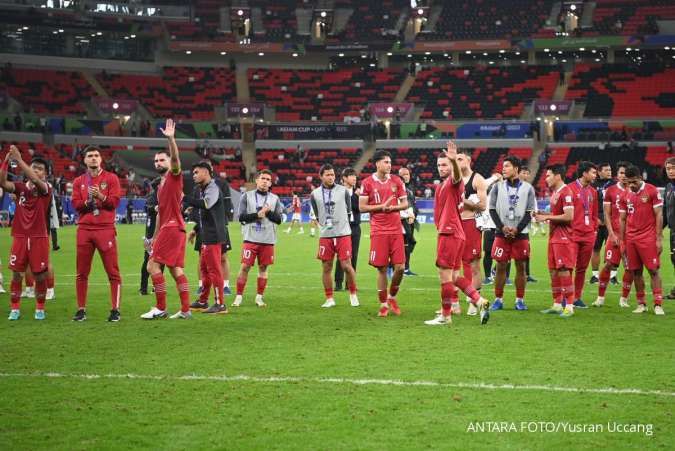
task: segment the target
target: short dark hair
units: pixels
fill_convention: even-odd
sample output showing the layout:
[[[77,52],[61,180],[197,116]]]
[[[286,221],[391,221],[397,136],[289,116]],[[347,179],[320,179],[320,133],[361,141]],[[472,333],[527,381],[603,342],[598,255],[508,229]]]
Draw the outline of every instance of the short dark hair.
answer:
[[[202,168],[207,169],[211,177],[213,177],[213,168],[210,162],[201,160],[197,162],[192,165],[192,171],[196,168]]]
[[[630,166],[632,164],[629,162],[624,161],[620,161],[616,163],[616,167],[617,173],[620,168],[626,168]]]
[[[597,167],[600,171],[602,168],[609,167],[611,168],[611,164],[608,162],[603,162],[599,164],[598,163]]]
[[[563,178],[565,177],[567,171],[565,166],[561,164],[553,164],[555,165],[551,165],[546,168],[547,171],[551,171],[554,175],[560,175],[562,179]]]
[[[260,177],[260,176],[264,174],[269,175],[272,179],[273,175],[273,172],[268,169],[263,169],[259,171],[256,177],[256,179]]]
[[[512,156],[508,156],[503,160],[504,164],[506,161],[516,168],[520,170],[522,162],[521,161],[518,157]]]
[[[356,176],[357,174],[355,170],[351,167],[347,167],[342,170],[341,177],[345,178],[351,176]]]
[[[530,169],[526,166],[521,166],[519,169],[520,173],[521,172],[525,171],[530,172]]]
[[[670,157],[665,160],[664,166],[669,164],[671,165],[675,165],[675,157]]]
[[[331,170],[335,171],[335,169],[333,165],[329,163],[326,163],[321,166],[319,170],[319,174],[321,177],[324,173],[325,172]]]
[[[471,158],[473,152],[472,149],[466,148],[458,148],[457,151],[458,154],[463,154],[470,158]]]
[[[631,164],[627,167],[626,168],[625,173],[625,177],[628,178],[641,178],[642,176],[640,169],[636,166]]]
[[[43,165],[46,171],[48,171],[50,166],[46,159],[42,158],[44,157],[37,156],[35,157],[33,157],[31,161],[31,165],[36,163],[39,164]]]
[[[91,145],[84,148],[81,153],[82,158],[86,157],[87,154],[91,152],[97,152],[100,154],[101,154],[101,150],[97,146]]]
[[[578,164],[577,173],[577,177],[582,177],[580,176],[592,169],[596,169],[597,171],[597,166],[593,163],[589,161],[582,161]]]
[[[166,149],[160,149],[162,150],[157,150],[155,153],[155,155],[162,154],[164,154],[170,157],[170,152]]]
[[[391,158],[391,154],[387,151],[383,150],[377,150],[374,154],[372,159],[373,163],[376,163],[380,161],[387,157]]]

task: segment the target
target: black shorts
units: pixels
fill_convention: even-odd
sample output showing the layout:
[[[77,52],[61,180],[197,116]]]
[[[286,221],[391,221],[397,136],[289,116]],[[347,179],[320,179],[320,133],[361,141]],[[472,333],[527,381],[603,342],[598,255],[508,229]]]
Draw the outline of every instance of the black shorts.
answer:
[[[607,226],[599,226],[597,235],[593,250],[596,251],[600,251],[602,248],[605,241],[607,240],[608,236],[608,231],[606,227]]]
[[[232,247],[229,234],[229,231],[227,227],[225,227],[225,239],[222,244],[222,252],[225,253],[231,251]],[[200,237],[198,233],[195,240],[194,250],[200,253],[202,242]]]

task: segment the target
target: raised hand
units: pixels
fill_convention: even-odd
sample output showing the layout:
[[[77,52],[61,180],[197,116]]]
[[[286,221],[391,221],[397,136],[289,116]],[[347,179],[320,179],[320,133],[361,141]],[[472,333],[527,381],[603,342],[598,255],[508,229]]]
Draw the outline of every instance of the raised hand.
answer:
[[[21,154],[17,147],[15,145],[11,145],[8,154],[7,153],[6,159],[11,159],[17,161],[21,161],[22,159]]]
[[[175,137],[175,122],[171,119],[167,119],[166,121],[165,128],[160,128],[161,133],[166,137],[170,139]]]
[[[457,155],[457,145],[452,141],[448,141],[447,146],[447,150],[444,151],[445,155],[450,159],[456,159]]]

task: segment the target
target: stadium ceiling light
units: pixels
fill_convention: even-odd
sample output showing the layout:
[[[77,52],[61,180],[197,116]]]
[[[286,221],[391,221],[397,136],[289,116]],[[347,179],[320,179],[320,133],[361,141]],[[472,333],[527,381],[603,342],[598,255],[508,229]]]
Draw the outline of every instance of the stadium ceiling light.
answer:
[[[221,55],[223,56],[227,54],[227,52],[223,51],[221,51],[220,54]]]
[[[519,61],[522,63],[520,64],[524,64],[527,62],[524,60]]]
[[[494,61],[489,61],[489,64],[492,64],[490,65],[494,64]]]
[[[424,53],[426,54],[424,55],[429,55],[432,53],[428,51]]]
[[[320,14],[321,17],[325,18],[327,15],[326,11],[322,11]]]
[[[242,109],[242,113],[244,114],[248,114],[249,110],[247,107],[243,107]]]
[[[625,51],[630,51],[633,49],[629,47],[625,49],[627,50]]]
[[[116,102],[114,102],[112,106],[113,109],[116,110],[119,108],[119,104]]]
[[[483,56],[488,56],[488,53],[487,52],[483,52]]]
[[[559,54],[563,54],[563,53],[560,49],[557,53]]]
[[[500,55],[501,54],[504,54],[505,52],[505,50],[501,49],[503,50],[499,50]]]
[[[58,35],[58,31],[54,30],[56,31],[51,32],[56,35],[57,33]]]
[[[466,50],[465,53],[467,54],[471,54],[471,50]]]
[[[191,50],[187,50],[186,49],[185,54],[189,55],[193,53],[192,52]]]
[[[130,37],[126,36],[125,35],[124,40],[129,40],[129,38]]]
[[[669,46],[665,46],[664,49],[665,50],[670,50],[670,47]],[[24,29],[27,29],[25,26]]]
[[[412,54],[408,54],[407,56],[408,58],[412,58],[413,55]]]
[[[566,59],[562,59],[562,62],[565,63],[568,61]]]
[[[585,48],[584,47],[580,47],[579,50],[580,51],[585,51]]]
[[[24,26],[23,29],[24,30],[26,31],[30,29],[29,28],[28,26]]]
[[[595,61],[595,62],[599,62],[602,60],[600,58],[596,58]]]
[[[369,66],[374,68],[375,66],[376,68],[376,64],[374,63],[370,63]]]
[[[591,50],[591,52],[595,54],[596,52],[597,54],[597,50],[595,49]]]
[[[129,37],[133,39],[137,37],[136,36],[135,34],[131,34],[133,35],[129,35],[131,36]]]
[[[292,56],[294,57],[298,57],[298,53],[293,53]]]
[[[443,55],[444,57],[448,57],[450,55],[448,53],[444,53]]]
[[[239,16],[243,16],[244,13],[243,10],[239,9],[237,12],[238,17]]]
[[[258,55],[260,56],[264,56],[265,55],[264,52],[259,52]]]
[[[570,7],[570,8],[572,11],[576,10],[576,5],[574,4],[573,3]]]
[[[550,52],[550,49],[549,48],[545,48],[544,51],[545,52]]]
[[[388,52],[387,55],[388,56],[393,56],[393,53],[392,52]]]
[[[420,15],[420,16],[424,14],[424,10],[421,8],[420,7],[417,11],[418,15]]]
[[[368,56],[366,54],[362,54],[361,57],[363,59],[364,59]]]
[[[103,33],[99,31],[99,32],[96,33],[97,36],[102,36]]]

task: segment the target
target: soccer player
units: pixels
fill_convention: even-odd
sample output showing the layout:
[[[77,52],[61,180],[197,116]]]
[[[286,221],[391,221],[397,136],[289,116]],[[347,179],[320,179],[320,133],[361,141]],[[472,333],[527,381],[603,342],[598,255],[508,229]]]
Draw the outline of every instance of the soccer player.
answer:
[[[208,162],[203,161],[195,163],[192,167],[193,179],[199,190],[199,197],[185,196],[183,202],[197,210],[197,228],[201,239],[200,260],[200,272],[202,276],[203,285],[199,300],[190,305],[191,310],[198,310],[208,314],[227,314],[227,309],[223,299],[223,276],[221,262],[222,248],[228,238],[226,234],[224,200],[220,188],[213,178],[212,167]],[[213,285],[215,301],[209,308],[208,301],[210,290]]]
[[[607,219],[604,213],[604,197],[606,192],[609,187],[616,184],[612,177],[612,168],[610,163],[603,163],[598,166],[597,178],[593,186],[596,189],[598,197],[598,216],[600,223],[591,259],[592,275],[590,282],[592,284],[599,282],[599,275],[600,255],[603,244],[608,240],[608,230],[606,226]],[[616,284],[616,270],[611,277]]]
[[[342,170],[342,181],[345,188],[350,195],[351,209],[350,220],[349,218],[351,233],[350,237],[352,253],[351,262],[352,268],[356,271],[361,232],[360,226],[361,222],[359,206],[359,197],[356,191],[357,175],[353,168],[349,167]],[[344,272],[338,263],[335,270],[335,287],[336,291],[342,290],[344,278]]]
[[[83,155],[86,172],[74,180],[73,185],[72,203],[79,215],[77,233],[77,249],[76,264],[77,268],[76,287],[78,309],[73,318],[74,321],[86,321],[86,308],[89,276],[94,252],[98,250],[110,284],[111,311],[107,321],[116,322],[120,320],[119,308],[120,304],[122,279],[119,271],[115,224],[116,209],[120,201],[121,191],[119,179],[116,175],[103,169],[101,155],[98,148],[91,146],[84,149]]]
[[[417,243],[414,234],[416,221],[417,211],[415,203],[415,196],[411,180],[410,170],[406,167],[401,167],[397,173],[403,182],[406,189],[406,193],[408,200],[408,208],[400,212],[402,229],[404,233],[404,243],[406,260],[405,263],[404,275],[409,276],[416,276],[417,274],[410,270],[410,259]]]
[[[670,230],[670,257],[672,266],[675,268],[675,157],[670,157],[665,160],[665,168],[668,181],[665,191],[664,200],[664,221],[668,226]],[[675,299],[675,287],[673,287],[668,295],[668,299]]]
[[[20,305],[21,285],[24,272],[29,265],[37,281],[35,282],[36,308],[34,318],[38,320],[45,320],[45,302],[47,287],[46,279],[49,262],[49,240],[46,219],[51,199],[51,188],[46,181],[48,164],[44,159],[37,157],[33,158],[30,166],[24,162],[17,147],[12,145],[4,160],[0,165],[0,185],[5,191],[16,194],[17,200],[17,207],[12,226],[12,245],[10,253],[9,268],[13,273],[10,289],[10,297],[11,308],[8,320],[16,320],[20,318]],[[28,179],[27,183],[7,181],[7,175],[10,158],[15,162]]]
[[[359,198],[359,208],[361,212],[370,213],[370,253],[369,263],[378,270],[377,281],[378,297],[380,302],[379,317],[387,317],[390,310],[396,315],[402,314],[396,299],[404,272],[405,256],[404,240],[400,220],[400,211],[408,208],[407,194],[403,183],[399,177],[391,174],[391,156],[387,151],[377,150],[372,158],[377,171],[362,181],[362,192]],[[387,292],[387,269],[390,264],[394,267],[390,285]]]
[[[599,224],[597,203],[598,199],[597,192],[592,185],[597,175],[596,165],[587,161],[583,161],[578,164],[577,179],[573,182],[568,184],[574,195],[573,243],[576,247],[576,259],[574,280],[575,292],[575,299],[574,306],[578,308],[587,308],[587,305],[583,302],[582,297],[585,280],[585,274],[591,258]]]
[[[630,164],[622,161],[617,164],[617,183],[609,186],[604,193],[603,200],[604,217],[608,235],[605,250],[605,264],[599,275],[598,297],[592,305],[596,307],[600,307],[604,305],[606,290],[610,280],[611,274],[615,274],[617,269],[624,257],[625,243],[619,242],[620,230],[620,216],[619,207],[621,197],[626,193],[625,178],[625,170]],[[633,280],[633,276],[632,272],[626,269],[624,263],[623,286],[623,290],[619,302],[619,306],[623,308],[629,308],[628,297]]]
[[[6,293],[6,291],[4,287],[4,278],[2,272],[2,262],[0,258],[0,294]]]
[[[237,279],[237,289],[233,307],[239,307],[243,300],[243,294],[248,278],[248,273],[257,260],[258,264],[257,293],[254,303],[259,307],[265,307],[264,294],[268,279],[268,269],[274,262],[274,254],[277,237],[277,227],[282,221],[283,207],[279,198],[275,194],[270,192],[272,181],[272,172],[266,169],[258,172],[256,179],[256,189],[248,191],[242,195],[239,207],[239,220],[243,226],[243,240],[241,266]]]
[[[620,239],[625,243],[627,267],[633,274],[636,291],[638,306],[632,313],[643,313],[648,311],[645,299],[645,284],[641,268],[646,267],[651,277],[651,285],[654,301],[654,314],[659,315],[665,315],[662,305],[663,297],[661,280],[659,272],[660,262],[660,255],[662,251],[663,201],[656,187],[643,181],[640,169],[632,165],[625,169],[625,185],[629,188],[619,202],[620,220]]]
[[[441,310],[435,318],[424,323],[428,325],[450,325],[451,321],[453,297],[457,287],[463,291],[470,299],[475,308],[480,310],[480,324],[486,324],[489,319],[489,302],[481,296],[474,288],[470,279],[460,276],[465,243],[465,236],[462,224],[460,211],[463,207],[464,188],[459,164],[456,144],[450,141],[446,151],[440,154],[437,160],[437,170],[442,181],[436,188],[434,204],[434,221],[438,231],[436,264],[438,268],[441,287]]]
[[[482,233],[478,226],[476,219],[487,209],[487,185],[483,176],[472,170],[470,151],[463,150],[458,153],[456,160],[461,172],[462,181],[464,186],[464,198],[461,216],[462,225],[465,237],[465,243],[462,261],[464,277],[471,281],[474,288],[480,292],[482,282],[480,271],[480,261],[482,250]],[[473,315],[477,313],[472,303],[467,314]]]
[[[299,230],[298,234],[304,234],[304,227],[302,226],[301,219],[302,221],[301,214],[302,206],[300,198],[297,194],[293,194],[291,203],[290,208],[292,212],[292,217],[291,222],[288,227],[286,231],[287,234],[290,234],[294,224],[297,224]]]
[[[351,230],[350,226],[351,206],[351,196],[344,186],[335,184],[335,168],[330,164],[324,164],[320,169],[319,174],[321,181],[321,186],[312,191],[310,198],[311,207],[319,225],[320,240],[317,258],[322,261],[322,278],[326,299],[323,308],[330,308],[336,306],[333,294],[332,274],[334,258],[337,254],[338,264],[342,267],[347,279],[347,287],[350,293],[350,303],[354,308],[359,306],[356,283],[356,274],[351,264]]]
[[[516,268],[516,295],[515,310],[528,310],[524,300],[526,281],[526,262],[530,256],[529,225],[532,219],[532,213],[536,207],[536,198],[532,185],[518,178],[521,162],[515,155],[504,158],[502,170],[504,181],[494,185],[490,193],[489,206],[490,214],[495,224],[495,239],[492,249],[492,257],[497,263],[497,269],[495,277],[495,300],[492,306],[492,310],[503,310],[503,295],[506,278],[507,265],[513,258]]]
[[[191,315],[189,308],[189,285],[188,280],[184,273],[184,264],[186,241],[185,225],[181,207],[183,195],[183,179],[179,151],[175,138],[175,122],[171,119],[167,119],[165,128],[160,130],[168,141],[169,151],[163,150],[156,153],[154,157],[155,168],[162,178],[157,191],[158,209],[155,232],[153,238],[149,243],[151,250],[147,268],[153,284],[157,305],[140,317],[149,320],[167,317],[166,308],[167,289],[165,279],[162,269],[162,265],[166,265],[175,281],[181,304],[181,309],[169,318],[174,319],[189,319]]]
[[[550,204],[550,213],[539,212],[535,214],[536,220],[543,224],[545,220],[549,222],[548,266],[551,278],[551,284],[554,303],[552,307],[542,312],[558,314],[564,317],[571,317],[574,312],[574,289],[572,277],[572,271],[576,263],[575,248],[572,244],[573,237],[572,222],[574,215],[573,193],[564,183],[566,168],[562,165],[554,165],[547,168],[545,181],[551,191]],[[565,298],[566,304],[564,310],[562,304]]]

